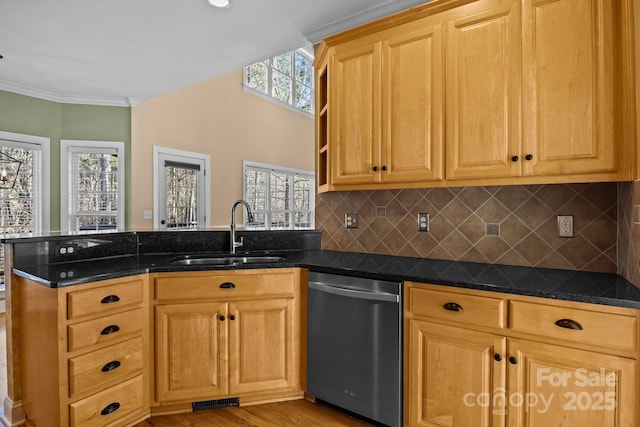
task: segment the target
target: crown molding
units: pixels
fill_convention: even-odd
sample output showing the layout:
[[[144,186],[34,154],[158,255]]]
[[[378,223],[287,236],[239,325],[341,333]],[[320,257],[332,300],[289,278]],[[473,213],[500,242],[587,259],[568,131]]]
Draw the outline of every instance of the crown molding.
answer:
[[[329,23],[326,25],[316,28],[304,33],[304,36],[314,45],[318,43],[323,39],[327,37],[355,27],[404,10],[420,4],[427,3],[434,0],[389,0],[385,2],[371,7],[359,12]]]
[[[132,107],[138,106],[142,101],[135,98],[125,97],[121,98],[107,97],[94,97],[74,95],[64,95],[52,92],[25,86],[0,80],[0,90],[15,93],[58,103],[71,104],[96,105],[103,106]]]

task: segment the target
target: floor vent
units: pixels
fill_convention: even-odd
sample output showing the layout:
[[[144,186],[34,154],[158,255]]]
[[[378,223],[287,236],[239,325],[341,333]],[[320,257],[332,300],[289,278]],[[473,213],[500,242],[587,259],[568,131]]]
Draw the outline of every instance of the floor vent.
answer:
[[[212,400],[196,402],[192,402],[192,410],[195,411],[209,409],[219,408],[226,407],[239,406],[239,398],[228,398],[224,399]]]

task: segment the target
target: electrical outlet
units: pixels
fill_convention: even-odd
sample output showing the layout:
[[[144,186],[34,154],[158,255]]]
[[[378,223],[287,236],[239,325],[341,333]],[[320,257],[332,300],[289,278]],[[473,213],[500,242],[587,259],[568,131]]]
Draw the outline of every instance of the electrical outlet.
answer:
[[[560,215],[557,217],[558,229],[558,237],[574,237],[573,222],[573,215]]]
[[[143,219],[152,219],[152,211],[150,210],[143,210]]]
[[[357,213],[348,213],[350,214],[345,214],[345,227],[348,228],[359,228],[358,215]]]
[[[427,232],[429,231],[429,214],[427,213],[419,213],[418,216],[418,231],[422,231]]]

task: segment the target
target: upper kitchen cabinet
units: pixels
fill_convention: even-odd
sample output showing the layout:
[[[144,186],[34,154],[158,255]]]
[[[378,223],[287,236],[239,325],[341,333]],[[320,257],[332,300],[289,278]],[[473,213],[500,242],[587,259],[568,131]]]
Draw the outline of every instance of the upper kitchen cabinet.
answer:
[[[323,145],[329,153],[326,168],[330,189],[345,189],[390,183],[408,183],[442,179],[442,71],[442,30],[440,25],[430,25],[423,20],[399,26],[370,36],[339,44],[333,50],[326,68],[318,70],[318,74],[329,72],[329,83],[328,122],[323,116],[318,119],[318,135],[327,135],[328,141],[319,140],[319,159],[323,159]]]
[[[326,39],[318,50],[317,73],[325,87],[316,92],[324,108],[317,119],[319,191],[331,190],[615,181],[636,179],[635,86],[633,68],[633,7],[632,0],[438,0]]]
[[[625,72],[630,59],[624,49],[629,46],[632,29],[628,26],[627,1],[593,0],[526,0],[524,4],[523,59],[523,154],[525,158],[522,166],[524,175],[549,175],[596,174],[605,180],[629,179],[631,154],[624,133],[625,103],[634,99]]]
[[[483,1],[459,8],[447,25],[446,63],[447,67],[446,87],[447,93],[446,105],[447,123],[446,153],[447,179],[461,179],[495,177],[507,177],[519,175],[520,165],[517,161],[520,150],[520,85],[521,69],[520,6],[519,2],[494,2]]]

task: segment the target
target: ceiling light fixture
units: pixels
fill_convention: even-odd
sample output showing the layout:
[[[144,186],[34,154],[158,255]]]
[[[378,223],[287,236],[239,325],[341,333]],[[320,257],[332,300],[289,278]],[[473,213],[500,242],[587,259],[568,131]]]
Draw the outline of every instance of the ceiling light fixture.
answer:
[[[229,7],[230,5],[230,0],[208,0],[209,4],[215,7],[224,8]]]

